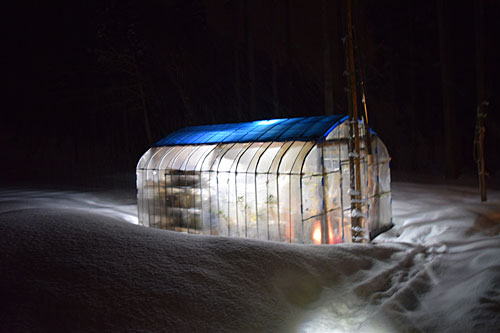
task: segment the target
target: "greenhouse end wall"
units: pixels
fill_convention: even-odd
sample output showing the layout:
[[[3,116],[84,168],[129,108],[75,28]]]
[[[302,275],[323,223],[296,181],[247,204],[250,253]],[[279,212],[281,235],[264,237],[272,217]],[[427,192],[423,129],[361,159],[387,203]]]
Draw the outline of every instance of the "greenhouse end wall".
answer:
[[[323,142],[307,141],[228,143],[151,147],[139,161],[137,169],[138,207],[139,222],[146,226],[183,232],[208,235],[232,236],[283,242],[311,244],[331,244],[351,241],[351,198],[348,192],[350,185],[350,169],[346,137],[348,128],[345,124],[338,126]],[[366,149],[361,139],[361,190],[362,214],[368,232],[383,229],[392,224],[389,154],[378,136],[372,136],[372,156],[368,157]]]

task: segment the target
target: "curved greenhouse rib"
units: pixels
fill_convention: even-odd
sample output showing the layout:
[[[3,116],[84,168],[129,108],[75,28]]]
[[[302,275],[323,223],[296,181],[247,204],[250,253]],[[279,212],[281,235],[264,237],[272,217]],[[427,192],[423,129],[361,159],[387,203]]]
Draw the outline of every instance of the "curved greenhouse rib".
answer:
[[[250,173],[249,169],[253,166],[255,158],[264,152],[270,144],[270,143],[267,142],[262,144],[256,150],[249,162],[249,163],[245,172],[245,208],[247,211],[248,205],[248,176]],[[248,213],[246,213],[245,216],[245,229],[246,237],[248,237]],[[252,173],[255,180],[256,172],[256,164],[255,162],[255,167],[253,172]],[[254,194],[254,198],[256,202],[257,201],[257,197],[255,192]],[[257,218],[258,220],[257,214],[255,218],[256,220],[256,224],[258,224]]]
[[[270,227],[269,218],[269,206],[272,202],[271,196],[269,193],[269,177],[272,172],[273,167],[278,160],[278,166],[281,161],[283,156],[287,152],[289,147],[291,146],[293,142],[286,142],[281,144],[279,151],[275,155],[270,163],[266,173],[267,174],[266,185],[266,190],[267,190],[266,194],[267,202],[266,206],[267,210],[266,214],[267,222],[266,220],[268,231],[268,240],[271,240],[270,231],[269,232]],[[277,211],[279,212],[279,188],[277,188],[276,197]],[[279,236],[279,213],[278,214],[278,238]],[[276,181],[278,185],[277,177],[276,175]]]
[[[259,156],[256,162],[255,167],[255,179],[254,183],[255,199],[255,206],[256,218],[257,234],[257,238],[260,239],[259,225],[260,225],[259,217],[258,200],[258,180],[257,182],[258,174],[258,169],[260,162],[262,158],[271,146],[272,146],[273,142],[271,142],[264,150]],[[267,228],[268,230],[268,226],[266,226]]]
[[[235,235],[239,234],[239,229],[237,205],[238,204],[237,187],[237,176],[236,170],[237,164],[240,159],[242,155],[251,145],[251,143],[239,143],[237,148],[234,147],[230,150],[237,150],[236,154],[233,156],[232,161],[228,169],[223,171],[228,173],[227,186],[227,208],[228,230],[228,235],[231,235],[230,223],[231,219],[231,177],[235,178],[234,179],[234,193],[235,197],[234,203],[235,225]]]
[[[240,201],[238,195],[238,185],[237,187],[238,181],[238,170],[241,159],[246,153],[255,143],[248,143],[248,145],[241,153],[235,161],[236,161],[235,170],[235,185],[236,205],[236,219],[237,229],[237,233],[238,235],[240,230],[239,223],[239,219],[238,208],[237,206]],[[246,195],[246,181],[245,183],[245,197]],[[246,224],[245,226],[245,231],[246,229]],[[245,176],[246,178],[246,173]]]
[[[301,220],[302,240],[303,243],[304,239],[304,226],[303,205],[303,188],[302,184],[303,172],[304,163],[306,158],[311,151],[316,145],[312,144],[302,158],[301,162],[300,171],[300,181],[299,179],[300,185],[300,189],[299,193],[300,197],[300,201],[301,209],[300,208],[301,216]],[[297,158],[292,167],[292,171],[293,170],[295,165],[298,161],[298,157],[302,154],[299,154]],[[305,143],[303,148],[306,146],[307,142]],[[301,153],[302,153],[303,149],[302,148]]]
[[[217,199],[217,221],[219,226],[217,231],[221,231],[222,227],[220,227],[221,225],[221,221],[220,217],[221,213],[220,195],[219,184],[219,171],[220,165],[226,154],[237,144],[236,143],[225,145],[225,146],[229,147],[225,149],[225,150],[221,155],[218,162],[216,170],[216,177]],[[229,217],[226,217],[226,221],[228,225],[228,237],[230,234],[229,226],[230,227]],[[215,160],[214,163],[215,165]]]
[[[154,220],[155,214],[154,215],[155,207],[154,202],[156,197],[155,194],[155,184],[158,184],[158,181],[154,181],[156,177],[158,180],[157,172],[154,171],[154,166],[156,161],[155,157],[165,150],[166,148],[162,147],[156,151],[152,156],[148,163],[146,170],[147,183],[149,184],[149,178],[151,178],[152,184],[152,189],[149,185],[147,188],[149,188],[147,199],[148,201],[148,225],[156,225]],[[152,199],[148,198],[151,196],[148,194],[151,194]],[[153,220],[151,219],[153,214]]]
[[[174,173],[174,166],[177,160],[181,154],[185,151],[189,149],[189,146],[182,146],[174,154],[170,159],[168,164],[166,167],[166,171],[170,175],[171,187],[170,186],[171,192],[171,196],[170,196],[172,203],[170,207],[170,219],[175,226],[176,217],[177,219],[180,216],[173,216],[176,215],[182,214],[180,210],[178,210],[182,207],[173,207],[179,194],[174,193],[174,188],[175,190],[174,184],[178,183],[177,182],[177,178],[174,183],[174,177],[178,178],[179,177],[178,173]],[[167,224],[168,222],[168,214],[167,216]],[[179,202],[180,204],[180,197]]]
[[[203,207],[203,178],[202,180],[203,174],[203,166],[207,157],[211,155],[215,150],[217,147],[217,145],[214,145],[212,149],[208,149],[210,150],[205,154],[203,158],[200,158],[201,164],[199,161],[196,167],[197,169],[199,164],[200,180],[200,196],[201,214],[201,218],[202,230],[206,230],[205,229],[204,213],[205,211]]]
[[[191,151],[188,157],[181,166],[184,176],[184,194],[186,201],[189,197],[188,188],[188,183],[187,181],[188,177],[187,172],[187,168],[192,157],[200,150],[202,146],[191,146]],[[192,215],[196,213],[196,210],[193,210],[191,214],[190,209],[194,209],[195,209],[196,201],[195,203],[196,198],[196,194],[192,186],[190,189],[192,193],[191,196],[192,197],[191,208],[188,207],[187,211],[188,219],[188,233],[192,229],[194,233],[196,230],[196,216],[194,216],[194,228],[192,228],[193,217]],[[192,183],[195,184],[194,181],[195,174],[191,175]]]
[[[279,239],[281,242],[281,238],[280,213],[280,200],[279,193],[280,195],[279,184],[279,171],[281,163],[284,157],[288,152],[291,147],[296,143],[296,141],[292,141],[286,149],[286,151],[282,154],[276,167],[276,178],[277,198],[277,205],[278,225],[278,233]]]

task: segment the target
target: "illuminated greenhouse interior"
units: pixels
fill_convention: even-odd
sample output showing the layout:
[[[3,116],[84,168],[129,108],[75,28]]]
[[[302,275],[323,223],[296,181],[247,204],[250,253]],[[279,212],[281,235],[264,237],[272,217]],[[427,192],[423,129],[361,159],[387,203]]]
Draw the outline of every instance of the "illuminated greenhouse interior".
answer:
[[[140,224],[151,227],[205,235],[231,236],[282,242],[312,244],[332,244],[352,241],[351,215],[353,217],[349,151],[349,122],[346,116],[334,115],[256,121],[252,122],[188,127],[178,130],[159,141],[142,156],[137,167],[138,213]],[[392,225],[390,169],[390,157],[384,144],[372,130],[367,141],[363,123],[359,121],[360,135],[360,171],[361,187],[359,203],[362,211],[356,211],[356,217],[362,217],[367,235],[375,235]],[[371,154],[368,154],[367,142],[371,144]]]

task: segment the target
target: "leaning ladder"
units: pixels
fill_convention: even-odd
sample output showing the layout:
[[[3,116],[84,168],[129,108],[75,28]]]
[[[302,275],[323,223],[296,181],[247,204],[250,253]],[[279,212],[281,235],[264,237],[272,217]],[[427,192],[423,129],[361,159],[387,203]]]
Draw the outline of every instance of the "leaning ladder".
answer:
[[[347,41],[346,54],[348,85],[347,92],[348,90],[349,120],[349,141],[348,145],[349,151],[350,181],[350,189],[347,191],[351,199],[351,214],[352,242],[362,243],[366,241],[365,216],[362,212],[361,185],[360,172],[360,139],[358,121],[359,117],[358,112],[357,85],[354,58],[353,31],[352,20],[352,7],[351,0],[347,0]]]

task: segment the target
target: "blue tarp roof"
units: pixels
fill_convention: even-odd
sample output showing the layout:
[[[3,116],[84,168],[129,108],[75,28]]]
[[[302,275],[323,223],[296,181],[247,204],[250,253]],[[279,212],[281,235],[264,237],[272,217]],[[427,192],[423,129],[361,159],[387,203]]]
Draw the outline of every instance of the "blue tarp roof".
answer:
[[[288,118],[256,121],[243,123],[222,124],[188,127],[177,130],[166,137],[158,141],[154,146],[170,146],[175,145],[198,144],[230,143],[239,142],[289,141],[295,140],[308,141],[318,141],[326,137],[331,130],[348,118],[342,115],[331,115],[329,116],[316,116],[296,118]]]

